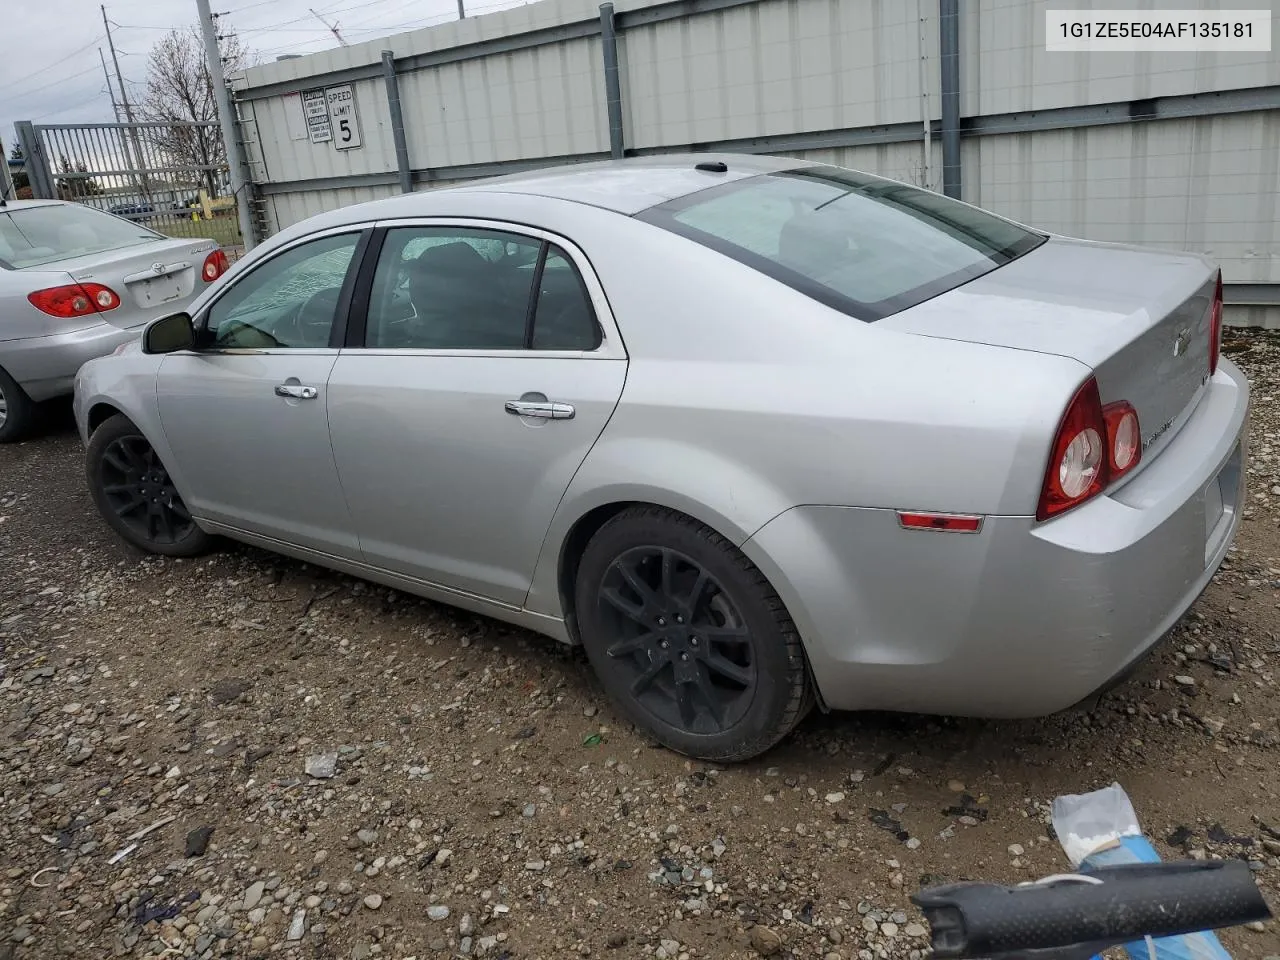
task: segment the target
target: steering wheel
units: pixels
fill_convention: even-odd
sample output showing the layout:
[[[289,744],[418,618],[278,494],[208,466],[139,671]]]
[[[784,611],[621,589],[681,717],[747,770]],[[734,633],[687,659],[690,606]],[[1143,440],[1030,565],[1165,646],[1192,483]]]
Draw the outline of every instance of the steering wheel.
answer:
[[[340,287],[330,287],[317,292],[301,303],[294,311],[288,322],[299,346],[314,347],[328,346],[330,334],[340,295]]]

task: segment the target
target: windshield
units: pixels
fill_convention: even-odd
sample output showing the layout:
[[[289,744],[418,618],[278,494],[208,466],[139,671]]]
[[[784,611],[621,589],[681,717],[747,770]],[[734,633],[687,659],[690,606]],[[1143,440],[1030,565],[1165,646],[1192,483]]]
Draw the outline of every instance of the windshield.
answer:
[[[21,269],[156,241],[164,237],[139,225],[80,204],[51,204],[0,211],[0,261],[10,268]]]
[[[936,296],[1026,253],[1045,240],[1044,235],[930,191],[839,168],[820,166],[742,179],[661,204],[638,216],[725,253],[828,305],[865,321],[879,319]]]

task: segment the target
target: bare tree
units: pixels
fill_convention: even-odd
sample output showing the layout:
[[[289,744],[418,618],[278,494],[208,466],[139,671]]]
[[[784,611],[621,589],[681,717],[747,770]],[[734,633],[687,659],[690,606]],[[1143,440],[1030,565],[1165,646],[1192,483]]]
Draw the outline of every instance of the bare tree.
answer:
[[[167,128],[152,128],[146,131],[146,138],[166,161],[163,165],[199,167],[204,187],[211,196],[218,195],[218,168],[227,166],[226,152],[218,125],[216,98],[198,27],[183,30],[173,30],[152,47],[149,58],[145,97],[140,109],[141,120],[173,124]],[[232,72],[244,68],[250,57],[234,32],[222,35],[220,46],[226,72]],[[204,127],[181,126],[190,123],[212,124]]]

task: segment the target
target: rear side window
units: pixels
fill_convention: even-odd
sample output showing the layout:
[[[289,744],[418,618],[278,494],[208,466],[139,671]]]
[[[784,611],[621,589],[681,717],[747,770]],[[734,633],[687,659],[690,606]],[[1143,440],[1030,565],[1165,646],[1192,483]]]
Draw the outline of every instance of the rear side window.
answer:
[[[591,351],[601,344],[601,335],[586,287],[567,254],[558,245],[532,237],[492,230],[447,226],[414,226],[388,230],[374,274],[366,327],[366,347],[381,349],[508,350],[550,350]]]
[[[740,180],[682,197],[643,212],[637,216],[731,256],[824,303],[857,318],[872,321],[907,308],[960,285],[1030,251],[1045,240],[1045,236],[933,192],[834,167],[812,167]]]
[[[77,204],[51,204],[0,211],[0,261],[13,268],[20,269],[152,242],[163,239],[159,234],[135,223]]]

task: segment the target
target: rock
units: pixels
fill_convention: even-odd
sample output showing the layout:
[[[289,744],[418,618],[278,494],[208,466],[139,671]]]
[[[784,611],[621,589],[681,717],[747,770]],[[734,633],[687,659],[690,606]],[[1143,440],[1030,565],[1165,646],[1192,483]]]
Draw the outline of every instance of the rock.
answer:
[[[10,938],[14,943],[21,943],[31,936],[31,932],[29,928],[19,926],[12,931]]]
[[[469,936],[473,934],[475,930],[474,920],[470,914],[463,914],[459,922],[459,932],[460,936]]]
[[[331,778],[335,776],[339,752],[334,751],[308,756],[305,761],[304,770],[308,776],[319,779]]]
[[[239,678],[227,678],[214,683],[210,690],[209,696],[214,705],[226,705],[236,701],[253,686],[253,682],[247,679]]]
[[[1192,687],[1196,685],[1196,680],[1192,677],[1188,675],[1177,675],[1172,678],[1176,684],[1183,687]]]
[[[838,791],[827,793],[824,800],[830,804],[837,804],[841,802],[845,799],[845,793]]]
[[[1261,921],[1254,921],[1246,924],[1246,929],[1258,933],[1262,933],[1266,932],[1266,925]]]
[[[338,882],[336,886],[336,892],[342,896],[350,895],[354,889],[350,881],[343,879]]]
[[[759,925],[751,927],[749,934],[750,943],[757,953],[766,957],[776,955],[781,951],[782,943],[780,936],[770,928]]]
[[[532,872],[540,872],[544,870],[546,866],[545,860],[531,860],[525,863],[525,869]]]
[[[438,851],[434,858],[434,863],[437,865],[443,865],[448,862],[452,855],[452,849],[445,848]]]
[[[1015,843],[1008,846],[1007,850],[1010,855],[1016,857],[1022,857],[1025,853],[1025,848],[1020,844]]]
[[[881,933],[887,937],[891,938],[896,937],[899,929],[898,925],[890,921],[881,924],[880,929]]]
[[[594,705],[589,705],[583,708],[583,713],[584,717],[589,718],[595,717],[599,709]]]
[[[368,960],[372,953],[371,946],[365,943],[357,943],[352,948],[350,955],[350,960]]]
[[[200,857],[204,855],[214,831],[214,827],[206,825],[189,831],[185,841],[185,857],[190,858]]]
[[[252,910],[262,898],[262,893],[266,893],[266,883],[258,881],[255,883],[251,883],[249,888],[244,893],[244,900],[241,905],[244,910]]]
[[[1209,717],[1204,717],[1202,720],[1207,732],[1215,736],[1223,731],[1225,725],[1225,721],[1221,719]]]
[[[913,922],[907,924],[903,931],[906,936],[913,938],[922,938],[926,936],[927,932],[926,928],[921,924],[917,922]]]
[[[914,850],[920,848],[921,842],[918,838],[912,837],[906,841],[905,846],[909,849]]]
[[[428,917],[434,921],[441,921],[445,920],[449,917],[450,913],[449,907],[444,905],[433,905],[428,907],[427,912]]]
[[[607,939],[606,944],[609,949],[618,949],[626,945],[629,939],[626,933],[616,932],[609,935]]]
[[[293,915],[286,936],[286,940],[291,941],[298,941],[303,937],[305,930],[305,923],[306,913],[305,909],[297,909]]]
[[[536,804],[530,803],[525,805],[522,811],[522,816],[525,818],[533,818],[536,814]]]
[[[369,829],[362,829],[357,831],[356,838],[362,844],[367,846],[372,845],[377,842],[379,836],[376,831]]]
[[[364,897],[362,901],[365,907],[371,910],[378,910],[382,905],[383,899],[381,895],[374,893]]]
[[[250,949],[253,954],[258,955],[267,953],[270,947],[270,942],[267,937],[260,935],[253,937],[250,943]]]
[[[843,960],[843,959],[840,953],[836,951],[832,951],[824,954],[824,960]]]

